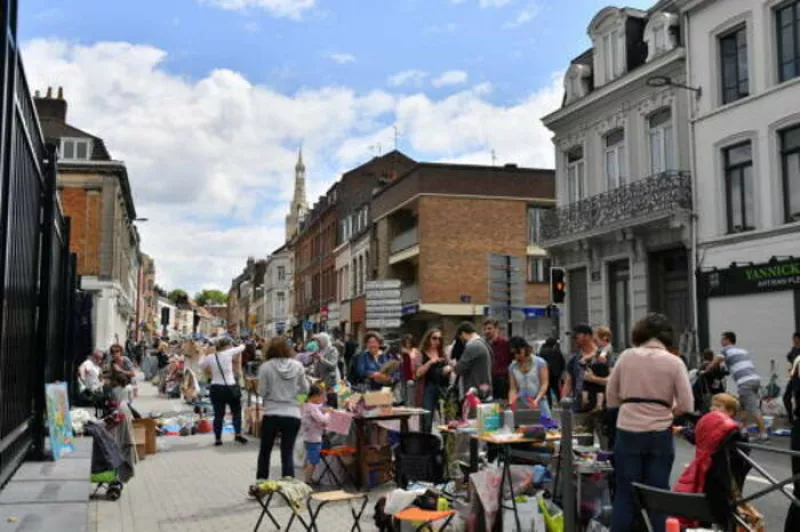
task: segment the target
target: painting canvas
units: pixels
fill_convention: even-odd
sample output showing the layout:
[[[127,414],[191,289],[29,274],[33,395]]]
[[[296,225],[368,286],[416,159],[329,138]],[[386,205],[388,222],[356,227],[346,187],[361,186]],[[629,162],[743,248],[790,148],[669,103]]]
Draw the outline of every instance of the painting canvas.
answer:
[[[54,460],[57,460],[74,450],[72,441],[73,437],[71,417],[68,396],[68,392],[66,383],[54,383],[46,385],[46,396],[47,416],[50,438],[50,442]]]

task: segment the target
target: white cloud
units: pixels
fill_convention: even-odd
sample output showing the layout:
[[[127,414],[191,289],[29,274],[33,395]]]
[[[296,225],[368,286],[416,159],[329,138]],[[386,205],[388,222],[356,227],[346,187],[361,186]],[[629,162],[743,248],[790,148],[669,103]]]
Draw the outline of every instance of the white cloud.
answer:
[[[462,84],[467,82],[468,78],[468,74],[466,72],[458,70],[451,70],[442,73],[442,74],[432,81],[432,85],[437,88]]]
[[[302,142],[308,173],[308,200],[313,203],[343,172],[372,156],[380,143],[384,154],[394,146],[394,123],[401,133],[399,148],[417,159],[490,162],[489,151],[495,149],[501,162],[516,162],[521,165],[552,166],[553,145],[539,118],[557,107],[562,97],[559,79],[517,103],[501,106],[484,100],[490,85],[482,83],[437,100],[420,93],[398,95],[382,90],[358,93],[346,87],[316,87],[285,95],[266,86],[253,84],[243,74],[220,68],[194,80],[165,71],[166,52],[150,46],[108,42],[85,46],[54,40],[36,40],[25,44],[23,53],[31,89],[62,85],[69,104],[68,122],[103,138],[114,158],[126,161],[138,214],[151,220],[141,225],[142,248],[156,259],[159,284],[195,291],[202,287],[227,288],[232,277],[239,273],[247,256],[264,257],[283,242],[284,218],[292,191],[296,147]]]
[[[345,64],[355,62],[356,60],[355,56],[351,54],[347,53],[331,53],[328,57],[333,61],[339,64]]]
[[[496,8],[503,7],[511,2],[511,0],[478,0],[478,5],[482,8]],[[461,4],[466,0],[449,0],[453,4]]]
[[[223,9],[240,11],[252,8],[262,9],[277,17],[286,17],[295,19],[299,19],[304,12],[311,9],[315,6],[316,0],[199,0]]]
[[[410,69],[404,71],[398,72],[389,77],[387,81],[388,85],[394,87],[398,87],[406,85],[420,86],[421,84],[427,76],[426,72],[416,69]]]
[[[530,4],[529,6],[521,10],[512,21],[505,24],[505,28],[516,28],[531,22],[538,14],[540,9],[537,4]]]

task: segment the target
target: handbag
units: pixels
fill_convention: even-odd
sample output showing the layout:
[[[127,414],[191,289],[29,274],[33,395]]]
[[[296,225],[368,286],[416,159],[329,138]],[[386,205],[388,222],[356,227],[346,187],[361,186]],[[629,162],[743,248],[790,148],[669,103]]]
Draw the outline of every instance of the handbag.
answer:
[[[236,400],[240,400],[242,396],[241,386],[236,385],[229,385],[225,378],[225,374],[222,367],[218,357],[218,353],[215,353],[214,355],[222,378],[223,382],[228,389],[231,394],[232,398]]]

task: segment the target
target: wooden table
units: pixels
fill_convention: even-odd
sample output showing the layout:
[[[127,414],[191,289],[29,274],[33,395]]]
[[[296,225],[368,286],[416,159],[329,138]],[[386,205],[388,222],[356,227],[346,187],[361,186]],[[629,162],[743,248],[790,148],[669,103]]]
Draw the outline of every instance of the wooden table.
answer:
[[[409,431],[408,422],[411,417],[424,415],[429,412],[422,409],[392,408],[390,411],[372,415],[360,415],[354,416],[353,420],[356,426],[356,445],[358,460],[358,472],[355,478],[356,487],[360,489],[368,483],[368,474],[365,447],[366,438],[365,429],[367,424],[384,421],[400,421],[401,427],[401,433],[405,433]]]

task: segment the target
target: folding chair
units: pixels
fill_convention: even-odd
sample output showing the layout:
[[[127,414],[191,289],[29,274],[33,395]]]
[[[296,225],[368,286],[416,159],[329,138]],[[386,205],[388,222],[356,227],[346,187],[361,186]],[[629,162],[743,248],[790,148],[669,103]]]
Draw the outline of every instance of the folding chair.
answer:
[[[299,521],[304,529],[309,530],[309,526],[289,499],[282,491],[276,490],[268,493],[268,494],[256,492],[253,495],[263,509],[254,528],[254,532],[258,531],[265,516],[269,517],[276,530],[282,530],[289,531],[295,519]],[[270,510],[270,505],[273,499],[276,494],[281,497],[292,512],[292,516],[288,522],[284,530],[275,517]],[[266,494],[266,501],[264,499]]]
[[[394,521],[404,521],[414,523],[422,523],[415,527],[416,532],[421,532],[428,529],[432,532],[443,532],[448,527],[456,513],[455,511],[436,511],[426,510],[415,507],[411,507],[394,515]],[[434,521],[445,520],[437,529],[433,529]]]
[[[351,532],[357,531],[361,532],[360,520],[368,503],[368,498],[367,494],[361,493],[350,493],[341,490],[335,491],[316,493],[312,494],[307,501],[307,505],[310,518],[310,523],[307,527],[307,532],[319,532],[317,524],[317,520],[322,509],[326,505],[330,503],[348,502],[349,506],[354,522],[351,528]],[[363,502],[357,511],[353,503],[360,498]],[[311,504],[314,502],[318,503],[315,510]]]
[[[344,488],[345,482],[354,483],[352,478],[342,458],[345,456],[354,456],[357,452],[355,448],[347,446],[339,446],[327,449],[322,449],[320,453],[320,457],[323,464],[323,469],[317,481],[320,484],[326,475],[330,476],[336,485],[340,490]],[[335,460],[341,467],[345,475],[345,479],[339,479],[332,467],[331,460]]]
[[[718,523],[712,511],[706,495],[702,493],[678,493],[648,486],[638,483],[633,483],[634,495],[646,527],[649,532],[654,532],[649,517],[650,512],[664,514],[670,517],[679,517],[704,523],[724,526],[724,530],[735,531],[736,525],[732,514],[728,523]]]

